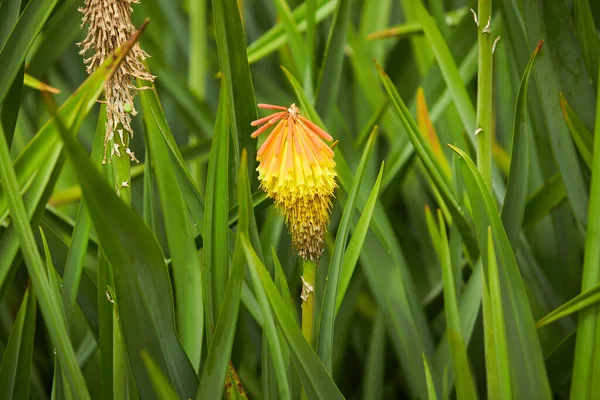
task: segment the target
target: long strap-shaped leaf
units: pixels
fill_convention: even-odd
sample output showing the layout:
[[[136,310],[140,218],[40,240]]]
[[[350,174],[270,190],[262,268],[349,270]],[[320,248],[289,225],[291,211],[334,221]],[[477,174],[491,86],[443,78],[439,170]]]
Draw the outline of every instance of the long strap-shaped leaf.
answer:
[[[461,168],[472,209],[480,252],[487,271],[488,257],[488,241],[487,230],[490,225],[494,239],[494,246],[497,250],[497,257],[507,330],[507,341],[512,344],[509,349],[509,360],[511,368],[511,377],[514,393],[518,393],[520,398],[551,399],[551,393],[540,344],[526,292],[515,257],[498,212],[495,203],[475,165],[465,152],[451,145],[451,147],[461,158]]]
[[[258,257],[247,237],[241,236],[247,261],[252,273],[257,275],[257,283],[261,284],[268,298],[271,308],[287,342],[302,381],[303,387],[307,388],[307,394],[316,396],[320,399],[334,400],[344,398],[327,371],[309,344],[303,336],[288,308],[270,277],[268,272]]]
[[[49,17],[58,0],[31,0],[19,18],[6,42],[0,52],[0,104],[3,103],[13,81],[17,75],[33,42]]]
[[[2,360],[2,364],[0,368],[0,397],[5,399],[14,398],[28,398],[29,394],[29,382],[31,369],[36,313],[36,299],[33,287],[29,286],[25,293],[22,303],[12,328]]]
[[[527,93],[529,86],[529,78],[537,55],[541,49],[543,41],[540,41],[531,57],[521,80],[516,104],[513,131],[513,147],[511,157],[510,172],[502,212],[502,220],[505,227],[508,238],[514,250],[518,248],[518,241],[525,211],[527,194],[529,170],[528,127],[529,121],[527,117]]]
[[[600,382],[596,372],[600,367],[600,358],[597,354],[600,350],[600,309],[597,305],[580,311],[576,342],[575,356],[571,386],[571,399],[584,399],[592,397],[600,391]],[[589,202],[588,224],[583,269],[582,292],[590,289],[600,281],[600,150],[600,92],[599,90],[596,108],[595,132],[592,171],[591,194]],[[598,73],[600,79],[600,67]]]
[[[181,397],[191,397],[197,390],[197,376],[179,341],[176,334],[170,281],[163,254],[155,238],[138,215],[128,207],[124,203],[107,184],[87,157],[81,145],[77,143],[59,119],[58,114],[54,114],[65,149],[74,165],[84,194],[88,200],[90,215],[104,252],[113,269],[119,318],[132,370],[142,397],[154,398],[152,383],[144,362],[141,357],[142,351],[147,351],[152,358],[169,377],[174,387]]]
[[[333,337],[335,318],[335,305],[337,298],[338,288],[340,281],[342,259],[345,252],[350,226],[351,217],[354,212],[355,203],[364,175],[366,167],[373,150],[377,135],[377,128],[375,128],[372,133],[366,145],[354,178],[348,198],[337,233],[332,256],[329,266],[320,317],[320,323],[318,347],[319,356],[321,360],[330,373],[332,373],[333,351]]]
[[[210,339],[208,353],[201,376],[196,399],[201,400],[211,398],[222,398],[227,368],[230,358],[237,324],[242,284],[243,282],[245,262],[241,235],[248,232],[249,220],[251,211],[250,190],[247,168],[247,153],[243,151],[240,165],[238,187],[238,195],[240,202],[240,222],[237,235],[230,275],[225,289],[223,302],[221,306],[219,315],[214,316],[217,320],[214,334],[208,335]],[[222,102],[226,103],[225,91],[222,89]],[[224,269],[227,264],[216,266]],[[211,285],[210,281],[206,286]],[[226,114],[221,109],[221,113]]]

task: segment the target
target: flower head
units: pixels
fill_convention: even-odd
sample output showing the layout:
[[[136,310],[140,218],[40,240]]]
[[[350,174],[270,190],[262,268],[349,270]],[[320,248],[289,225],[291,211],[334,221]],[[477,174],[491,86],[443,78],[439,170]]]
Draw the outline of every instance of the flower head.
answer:
[[[301,114],[297,106],[293,104],[288,108],[259,103],[258,108],[278,110],[279,112],[252,122],[253,126],[263,125],[251,135],[254,139],[273,125],[277,124],[258,151],[257,156],[260,187],[266,192],[268,197],[274,199],[276,207],[283,215],[291,235],[294,248],[301,258],[318,262],[324,247],[324,236],[329,222],[332,203],[331,198],[336,187],[334,152],[323,140],[333,141],[331,136]]]
[[[139,0],[85,0],[84,7],[79,9],[83,14],[81,27],[88,25],[88,31],[84,41],[78,44],[81,48],[80,55],[84,56],[89,52],[93,53],[88,58],[84,58],[84,62],[87,66],[86,71],[91,75],[104,59],[126,41],[136,30],[131,21],[132,3],[139,3]],[[131,80],[138,78],[149,81],[153,81],[155,77],[148,73],[143,63],[148,56],[136,42],[110,79],[106,82],[104,90],[106,105],[107,118],[105,138],[105,151],[103,163],[106,163],[106,153],[108,141],[113,139],[114,133],[118,133],[127,156],[136,161],[134,154],[127,148],[128,138],[123,138],[124,134],[133,136],[133,131],[131,127],[131,117],[137,114],[133,101],[137,89]],[[119,149],[120,145],[115,143],[111,152],[121,156]]]

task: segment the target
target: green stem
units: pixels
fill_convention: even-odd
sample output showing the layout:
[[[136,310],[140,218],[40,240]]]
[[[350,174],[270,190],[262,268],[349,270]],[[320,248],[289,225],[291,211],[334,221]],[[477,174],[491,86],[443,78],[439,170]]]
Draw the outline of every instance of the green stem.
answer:
[[[125,346],[118,318],[118,298],[115,302],[117,305],[113,314],[113,394],[114,398],[128,398],[128,393],[135,392],[135,385],[131,378],[130,367],[127,359]],[[112,157],[112,175],[114,188],[118,196],[129,206],[131,206],[131,160],[126,151],[129,147],[129,135],[120,124],[115,131],[113,143],[118,143],[120,156],[115,152]],[[122,141],[118,134],[119,129],[124,131]]]
[[[315,291],[314,293],[316,278],[316,265],[314,262],[307,260],[303,260],[302,290],[301,294],[302,302],[302,322],[301,327],[303,335],[309,344],[313,347],[314,337],[314,317]],[[307,399],[306,393],[303,387],[302,392],[302,400]]]
[[[302,299],[302,333],[311,346],[313,345],[314,337],[314,311],[315,295],[314,291],[316,272],[316,265],[314,262],[305,260],[303,263],[303,273],[302,280],[303,278]]]
[[[484,181],[491,191],[492,187],[492,80],[493,60],[492,49],[491,16],[492,0],[478,0],[478,45],[479,55],[478,86],[477,109],[477,131],[476,135],[477,149],[477,164]]]
[[[115,189],[118,196],[129,206],[131,205],[131,192],[130,188],[131,182],[131,161],[129,156],[126,152],[126,149],[129,148],[129,140],[128,133],[125,131],[123,135],[123,141],[119,146],[120,156],[115,152],[112,158],[113,168],[113,174]],[[114,140],[117,144],[122,141],[118,138],[116,132]],[[118,129],[123,129],[120,125]]]

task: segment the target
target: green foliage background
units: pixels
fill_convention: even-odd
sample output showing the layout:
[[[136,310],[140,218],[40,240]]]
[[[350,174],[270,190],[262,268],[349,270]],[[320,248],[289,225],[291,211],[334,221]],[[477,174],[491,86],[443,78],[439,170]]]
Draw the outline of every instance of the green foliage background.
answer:
[[[151,21],[88,78],[76,44],[85,36],[80,27],[82,0],[0,0],[0,398],[250,398],[263,399],[411,398],[588,399],[600,392],[600,155],[599,55],[600,3],[589,0],[398,0],[147,0],[133,5],[135,26]],[[302,263],[294,254],[281,217],[258,187],[255,158],[258,141],[250,138],[259,103],[298,105],[304,114],[334,136],[339,187],[315,284],[314,343],[307,342],[300,328]],[[147,66],[157,78],[154,87],[139,92],[131,147],[142,163],[138,165],[119,158],[102,166],[105,113],[101,100],[104,84],[137,38],[151,57]]]

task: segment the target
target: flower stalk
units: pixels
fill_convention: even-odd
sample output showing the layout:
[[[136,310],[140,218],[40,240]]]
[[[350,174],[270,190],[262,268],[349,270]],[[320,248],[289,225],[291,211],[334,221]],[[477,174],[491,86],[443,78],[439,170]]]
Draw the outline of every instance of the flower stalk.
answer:
[[[302,312],[302,322],[301,326],[302,332],[308,343],[312,346],[314,341],[314,312],[315,298],[316,268],[316,264],[312,261],[304,261],[303,264],[302,287],[301,298],[302,302],[301,306]]]
[[[477,119],[476,141],[477,145],[477,166],[489,190],[492,190],[492,88],[493,66],[492,41],[491,28],[491,18],[492,0],[478,0],[478,7],[478,72]]]

